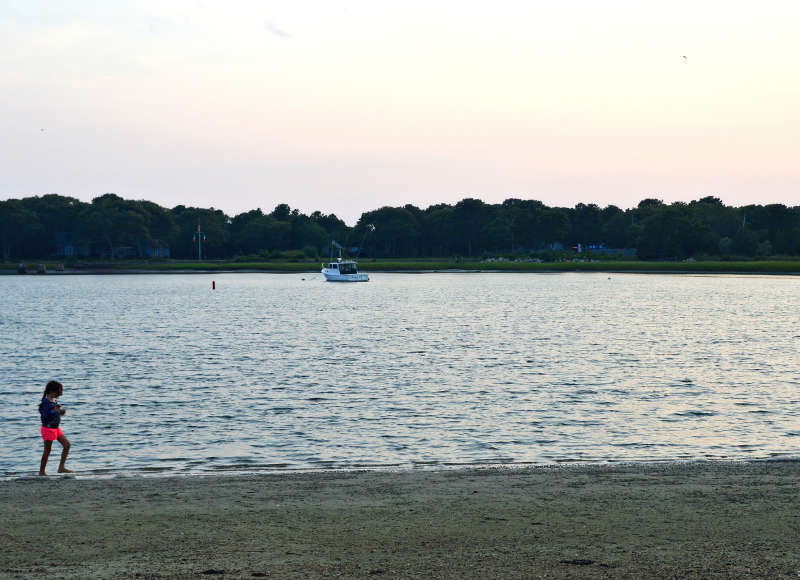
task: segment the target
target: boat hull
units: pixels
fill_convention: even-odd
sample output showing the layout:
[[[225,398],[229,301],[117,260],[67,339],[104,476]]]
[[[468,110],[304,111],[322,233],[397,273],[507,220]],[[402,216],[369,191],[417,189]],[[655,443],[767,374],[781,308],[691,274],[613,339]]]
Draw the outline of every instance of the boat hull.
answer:
[[[325,277],[326,281],[333,282],[365,282],[369,281],[369,275],[364,273],[348,274],[331,273],[323,272]]]

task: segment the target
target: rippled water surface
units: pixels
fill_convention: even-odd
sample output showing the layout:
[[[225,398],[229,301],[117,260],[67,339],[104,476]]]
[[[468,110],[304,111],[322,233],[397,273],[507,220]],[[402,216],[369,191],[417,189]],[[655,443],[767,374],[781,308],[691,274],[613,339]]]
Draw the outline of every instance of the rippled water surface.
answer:
[[[331,284],[314,274],[254,274],[0,277],[0,475],[35,474],[41,452],[37,407],[45,382],[53,377],[66,384],[61,403],[69,410],[61,426],[73,444],[71,464],[84,473],[181,473],[401,466],[406,467],[507,463],[793,457],[800,455],[800,393],[798,302],[800,277],[568,274],[377,274],[366,284]]]

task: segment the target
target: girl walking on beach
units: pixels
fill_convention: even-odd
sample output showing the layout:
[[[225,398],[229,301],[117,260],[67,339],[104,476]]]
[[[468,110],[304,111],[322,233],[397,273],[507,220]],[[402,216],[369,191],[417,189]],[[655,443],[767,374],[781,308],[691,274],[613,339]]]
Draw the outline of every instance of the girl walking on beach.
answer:
[[[66,412],[56,400],[63,392],[63,386],[60,382],[52,380],[47,383],[39,409],[42,424],[41,433],[44,443],[44,450],[41,460],[39,476],[47,476],[45,469],[52,446],[54,440],[58,440],[62,447],[61,459],[58,469],[58,473],[71,473],[72,471],[66,468],[65,464],[70,447],[70,443],[59,426],[61,418]]]

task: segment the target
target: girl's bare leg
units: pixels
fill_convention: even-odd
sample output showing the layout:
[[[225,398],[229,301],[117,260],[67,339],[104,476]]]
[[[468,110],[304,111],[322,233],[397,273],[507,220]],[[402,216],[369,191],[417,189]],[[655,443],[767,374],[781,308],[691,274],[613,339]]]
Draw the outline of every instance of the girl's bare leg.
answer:
[[[59,473],[70,473],[73,471],[66,468],[65,464],[70,448],[70,443],[66,436],[62,435],[57,439],[63,447],[61,455],[61,458],[58,470]]]
[[[39,476],[45,476],[47,475],[45,471],[46,466],[51,449],[53,441],[49,441],[45,440],[44,443],[44,448],[41,460],[40,467]]]

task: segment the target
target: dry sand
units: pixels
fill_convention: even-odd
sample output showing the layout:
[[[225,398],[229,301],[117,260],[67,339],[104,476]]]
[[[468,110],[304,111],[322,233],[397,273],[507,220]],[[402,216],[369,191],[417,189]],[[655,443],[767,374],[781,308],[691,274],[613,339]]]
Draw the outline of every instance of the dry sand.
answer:
[[[0,575],[4,577],[131,578],[374,577],[631,578],[800,578],[800,462],[755,463],[646,464],[615,466],[437,471],[331,473],[169,478],[120,478],[105,480],[42,478],[0,482]]]

